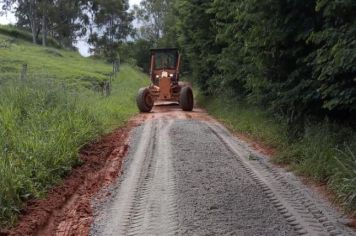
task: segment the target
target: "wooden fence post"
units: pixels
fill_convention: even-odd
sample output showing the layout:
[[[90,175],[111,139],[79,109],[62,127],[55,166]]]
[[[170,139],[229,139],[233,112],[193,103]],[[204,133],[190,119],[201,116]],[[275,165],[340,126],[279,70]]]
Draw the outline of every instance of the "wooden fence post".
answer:
[[[27,79],[27,64],[23,64],[22,67],[20,77],[21,80],[24,81]]]
[[[117,59],[113,61],[113,72],[112,70],[113,75],[113,79],[116,79],[119,71],[120,69],[120,59]]]

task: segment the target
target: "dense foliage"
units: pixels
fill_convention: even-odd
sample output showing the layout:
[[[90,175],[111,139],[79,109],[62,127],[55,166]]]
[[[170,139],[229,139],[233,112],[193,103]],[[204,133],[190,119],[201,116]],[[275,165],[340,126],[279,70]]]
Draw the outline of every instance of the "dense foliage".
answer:
[[[153,46],[152,42],[149,41],[144,39],[138,39],[133,42],[128,42],[120,46],[119,53],[122,62],[130,64],[134,66],[138,66],[140,69],[146,73],[149,73],[149,68],[150,50]]]
[[[175,6],[175,0],[144,0],[146,1],[141,1],[139,5],[133,5],[133,11],[135,18],[137,24],[132,36],[133,40],[125,43],[120,46],[119,54],[123,62],[124,61],[136,65],[147,73],[149,69],[150,51],[151,48],[174,47],[178,47],[177,38],[177,26],[176,24],[178,15]]]
[[[211,94],[223,92],[237,98],[243,98],[252,103],[261,104],[285,116],[291,121],[301,120],[308,114],[312,114],[322,118],[326,115],[344,119],[356,114],[356,14],[356,5],[354,1],[348,0],[337,1],[329,0],[302,1],[298,0],[285,0],[281,1],[273,0],[198,0],[194,1],[184,0],[177,0],[176,5],[179,15],[177,23],[180,45],[189,60],[194,78],[205,92]]]
[[[212,114],[226,122],[231,128],[247,134],[266,143],[273,144],[279,150],[277,160],[289,164],[297,171],[317,181],[327,183],[345,205],[346,209],[356,214],[356,184],[355,160],[356,94],[356,2],[351,0],[183,0],[175,0],[175,8],[178,12],[174,29],[178,36],[178,43],[185,58],[189,63],[190,73],[203,94],[199,101]]]

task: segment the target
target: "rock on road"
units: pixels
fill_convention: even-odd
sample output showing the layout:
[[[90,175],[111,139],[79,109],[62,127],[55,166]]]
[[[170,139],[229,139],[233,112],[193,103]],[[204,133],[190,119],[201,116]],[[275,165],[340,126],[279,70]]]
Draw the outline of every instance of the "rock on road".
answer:
[[[131,132],[130,148],[124,164],[123,173],[114,185],[107,190],[109,197],[93,203],[96,214],[91,230],[91,235],[244,235],[269,235],[273,236],[286,235],[356,235],[353,231],[343,226],[339,221],[342,217],[305,186],[292,174],[269,163],[268,159],[250,148],[248,144],[236,138],[222,126],[200,110],[190,113],[181,112],[177,106],[155,107],[153,113],[141,115],[142,125]]]

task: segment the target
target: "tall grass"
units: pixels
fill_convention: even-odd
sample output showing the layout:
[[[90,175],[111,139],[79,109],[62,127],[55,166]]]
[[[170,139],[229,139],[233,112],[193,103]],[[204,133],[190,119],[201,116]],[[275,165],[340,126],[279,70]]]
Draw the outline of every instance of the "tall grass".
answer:
[[[275,147],[279,146],[282,143],[286,143],[288,139],[286,129],[286,123],[278,122],[274,119],[265,111],[256,107],[252,107],[240,102],[238,102],[228,98],[220,98],[204,97],[199,94],[197,98],[200,105],[207,108],[208,112],[226,124],[231,129],[234,131],[244,133],[269,145]]]
[[[0,88],[0,226],[13,224],[16,220],[16,216],[27,199],[44,196],[47,189],[54,185],[74,166],[79,163],[78,151],[84,144],[113,129],[123,124],[131,116],[137,112],[134,98],[138,88],[144,86],[148,81],[145,75],[129,66],[123,65],[117,79],[113,81],[111,97],[103,97],[98,93],[94,93],[91,89],[107,79],[112,69],[110,65],[101,60],[90,58],[84,58],[74,51],[48,47],[41,47],[31,43],[31,35],[27,32],[8,26],[0,26]],[[23,64],[27,64],[27,73],[22,73]],[[20,81],[21,74],[26,74],[25,79]]]
[[[337,194],[346,207],[350,206],[349,211],[355,214],[356,208],[356,195],[355,191],[356,187],[356,152],[351,150],[348,146],[344,151],[339,150],[340,154],[335,158],[337,162],[337,169],[334,174],[334,178],[331,179],[330,184],[332,188]]]
[[[27,199],[42,197],[48,189],[60,180],[71,168],[79,163],[78,151],[83,145],[115,127],[121,125],[133,114],[137,112],[134,97],[138,88],[145,84],[144,75],[124,65],[118,80],[114,81],[112,96],[104,97],[83,87],[74,89],[65,88],[62,84],[47,78],[24,81],[14,80],[0,87],[0,226],[12,224],[16,221],[16,215],[20,210]]]
[[[293,140],[293,143],[286,145],[281,151],[276,161],[291,164],[298,173],[309,177],[318,182],[326,183],[329,187],[336,195],[338,201],[345,206],[346,211],[356,215],[356,160],[355,156],[356,152],[356,132],[351,128],[325,121],[318,124],[310,124],[307,126],[303,136],[297,140]]]
[[[289,164],[299,174],[307,176],[315,181],[328,184],[329,188],[336,194],[337,200],[345,206],[345,210],[356,215],[356,131],[349,127],[327,121],[307,124],[302,136],[296,137],[291,137],[287,129],[287,124],[281,119],[274,116],[266,111],[262,108],[245,104],[231,99],[218,97],[210,98],[198,96],[199,104],[206,108],[208,112],[226,124],[235,131],[247,134],[251,137],[277,148],[278,153],[274,161],[280,163]]]

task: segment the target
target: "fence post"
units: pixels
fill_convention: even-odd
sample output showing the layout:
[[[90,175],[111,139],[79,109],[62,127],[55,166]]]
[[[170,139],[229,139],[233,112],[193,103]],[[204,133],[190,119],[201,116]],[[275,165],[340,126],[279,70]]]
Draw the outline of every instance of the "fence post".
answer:
[[[21,80],[24,81],[27,79],[27,64],[22,64],[22,67],[20,77]]]
[[[107,96],[110,96],[111,94],[111,89],[112,81],[112,77],[111,75],[109,81],[107,81]]]
[[[101,83],[103,84],[100,84],[102,95],[103,97],[105,94],[104,90],[105,88],[105,82]]]
[[[113,72],[112,70],[114,78],[112,79],[116,79],[119,71],[120,69],[120,59],[117,59],[113,61]]]

